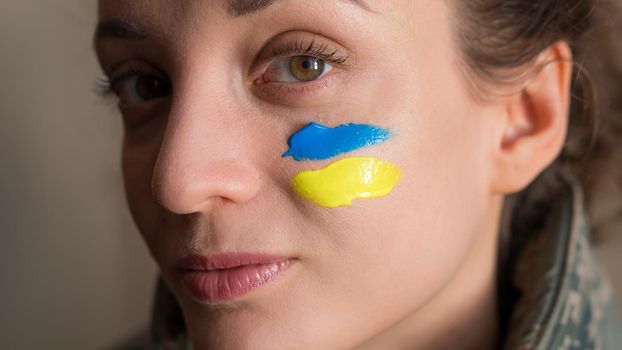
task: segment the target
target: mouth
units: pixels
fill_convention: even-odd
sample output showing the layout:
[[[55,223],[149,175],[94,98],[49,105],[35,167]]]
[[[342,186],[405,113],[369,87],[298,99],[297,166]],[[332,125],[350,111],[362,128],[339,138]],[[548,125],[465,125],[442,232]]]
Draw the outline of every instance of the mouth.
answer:
[[[295,260],[294,258],[270,255],[242,253],[224,253],[206,256],[191,255],[178,261],[176,267],[181,276],[181,280],[192,297],[202,303],[215,304],[235,300],[273,281],[291,267]]]

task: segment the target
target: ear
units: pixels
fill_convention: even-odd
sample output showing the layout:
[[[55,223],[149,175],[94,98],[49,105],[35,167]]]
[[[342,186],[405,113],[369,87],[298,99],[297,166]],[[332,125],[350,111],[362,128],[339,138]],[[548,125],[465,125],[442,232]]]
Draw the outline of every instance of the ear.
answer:
[[[494,153],[492,191],[498,194],[508,194],[520,191],[526,187],[547,167],[555,160],[561,151],[567,135],[570,93],[570,84],[572,73],[572,52],[566,42],[559,42],[547,48],[538,58],[535,67],[539,69],[533,78],[523,85],[520,93],[507,99],[505,103],[505,116],[501,128],[500,141]]]

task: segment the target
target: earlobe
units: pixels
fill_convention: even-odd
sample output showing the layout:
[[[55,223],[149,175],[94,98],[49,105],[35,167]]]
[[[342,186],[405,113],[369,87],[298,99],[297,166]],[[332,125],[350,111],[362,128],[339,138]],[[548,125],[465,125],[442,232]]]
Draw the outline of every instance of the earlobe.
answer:
[[[498,147],[495,158],[495,174],[493,182],[493,192],[500,194],[508,194],[520,191],[527,186],[547,167],[555,160],[561,151],[567,134],[569,106],[570,83],[572,72],[572,54],[567,42],[558,42],[547,49],[540,55],[534,66],[535,71],[534,76],[523,85],[520,93],[506,100],[506,114]]]

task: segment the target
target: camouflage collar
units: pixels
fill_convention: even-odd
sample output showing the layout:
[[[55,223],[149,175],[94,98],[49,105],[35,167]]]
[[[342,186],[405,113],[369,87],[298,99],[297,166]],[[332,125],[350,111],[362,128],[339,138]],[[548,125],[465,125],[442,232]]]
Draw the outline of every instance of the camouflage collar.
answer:
[[[592,255],[583,203],[583,197],[579,184],[569,175],[562,175],[557,178],[558,182],[555,190],[542,205],[529,203],[530,207],[540,211],[541,225],[530,232],[521,232],[521,227],[530,227],[519,220],[534,216],[533,212],[525,216],[513,215],[512,238],[509,249],[511,256],[504,260],[499,274],[500,308],[506,321],[506,333],[503,349],[536,350],[565,349],[622,349],[622,334],[616,307],[612,300],[612,291],[604,272]]]

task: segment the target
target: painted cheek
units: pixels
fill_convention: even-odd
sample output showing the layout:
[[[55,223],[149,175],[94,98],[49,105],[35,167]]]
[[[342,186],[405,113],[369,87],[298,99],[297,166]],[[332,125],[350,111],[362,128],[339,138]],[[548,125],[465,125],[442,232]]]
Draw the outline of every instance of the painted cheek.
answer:
[[[398,182],[402,171],[395,165],[388,162],[369,157],[355,157],[339,160],[322,169],[301,172],[293,178],[293,188],[301,197],[323,207],[333,208],[341,206],[350,206],[354,199],[360,199],[382,197],[390,193]]]

